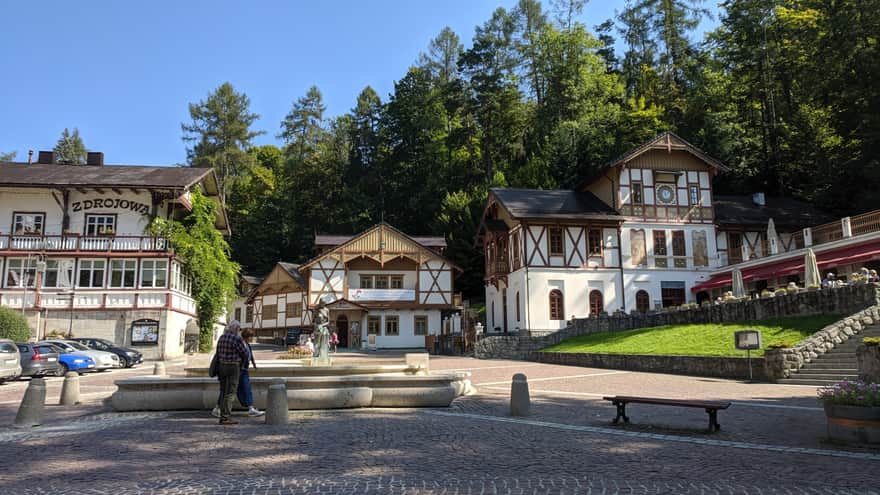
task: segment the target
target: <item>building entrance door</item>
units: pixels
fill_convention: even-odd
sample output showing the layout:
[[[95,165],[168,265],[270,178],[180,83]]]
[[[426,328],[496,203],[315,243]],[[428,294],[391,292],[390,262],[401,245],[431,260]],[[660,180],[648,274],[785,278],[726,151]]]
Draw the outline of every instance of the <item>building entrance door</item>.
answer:
[[[348,336],[349,324],[347,316],[343,314],[337,316],[336,323],[336,331],[339,341],[338,347],[348,347]]]

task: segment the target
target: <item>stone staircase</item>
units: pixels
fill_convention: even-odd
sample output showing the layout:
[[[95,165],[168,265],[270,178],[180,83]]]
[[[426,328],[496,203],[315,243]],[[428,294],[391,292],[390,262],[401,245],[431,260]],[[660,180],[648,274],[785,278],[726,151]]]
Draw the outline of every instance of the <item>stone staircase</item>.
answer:
[[[858,364],[856,354],[856,348],[862,344],[863,337],[880,337],[880,324],[875,324],[867,327],[844,342],[810,362],[805,364],[800,370],[791,374],[790,378],[777,380],[777,383],[795,385],[827,386],[832,385],[845,379],[858,379]]]

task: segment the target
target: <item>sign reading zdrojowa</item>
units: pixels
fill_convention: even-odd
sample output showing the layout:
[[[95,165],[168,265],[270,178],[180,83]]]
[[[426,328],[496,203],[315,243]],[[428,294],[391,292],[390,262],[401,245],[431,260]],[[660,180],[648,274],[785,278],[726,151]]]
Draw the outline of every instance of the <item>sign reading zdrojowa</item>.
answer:
[[[73,202],[72,205],[73,212],[86,211],[94,209],[111,209],[130,210],[145,215],[149,212],[149,205],[125,199],[118,199],[108,198],[102,199],[99,198]]]

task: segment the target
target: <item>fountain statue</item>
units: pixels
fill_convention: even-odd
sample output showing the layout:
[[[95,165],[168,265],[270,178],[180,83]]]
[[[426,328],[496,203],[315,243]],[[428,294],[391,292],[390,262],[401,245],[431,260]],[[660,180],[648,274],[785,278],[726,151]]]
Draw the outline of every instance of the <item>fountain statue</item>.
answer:
[[[313,319],[315,327],[315,336],[314,340],[315,348],[314,354],[311,361],[311,366],[331,366],[331,360],[329,354],[330,340],[329,321],[329,310],[323,301],[320,301],[314,310]]]

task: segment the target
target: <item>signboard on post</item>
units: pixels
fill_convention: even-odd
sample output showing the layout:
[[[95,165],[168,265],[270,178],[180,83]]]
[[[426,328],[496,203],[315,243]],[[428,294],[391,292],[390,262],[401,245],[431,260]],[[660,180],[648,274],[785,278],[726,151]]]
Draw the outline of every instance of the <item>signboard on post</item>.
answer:
[[[747,330],[737,331],[735,333],[735,347],[740,350],[756,350],[761,348],[761,333],[757,330],[745,329]]]
[[[159,323],[157,320],[143,319],[132,322],[131,327],[131,341],[132,345],[158,345]]]
[[[751,329],[740,330],[735,332],[735,347],[740,350],[747,350],[747,354],[749,373],[750,382],[753,378],[750,356],[750,350],[757,350],[761,348],[761,335],[760,331]]]

